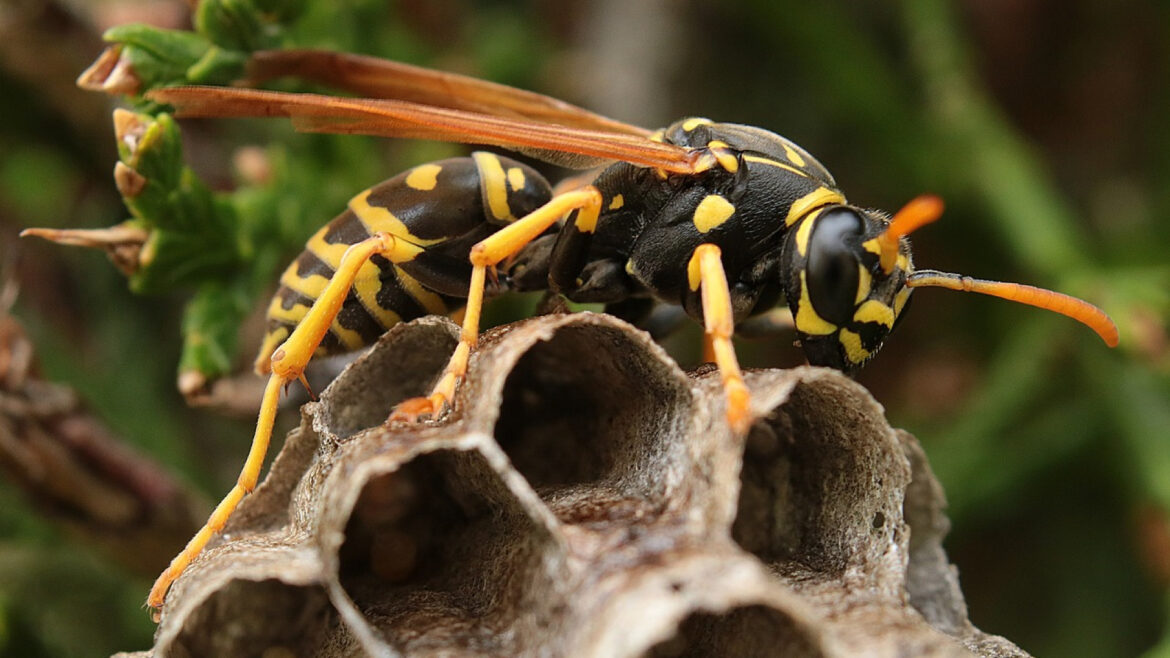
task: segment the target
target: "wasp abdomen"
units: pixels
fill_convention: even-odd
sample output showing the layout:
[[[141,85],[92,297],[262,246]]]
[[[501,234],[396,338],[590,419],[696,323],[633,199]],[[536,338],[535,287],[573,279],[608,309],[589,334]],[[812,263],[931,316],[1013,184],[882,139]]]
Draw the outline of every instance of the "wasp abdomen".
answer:
[[[407,246],[405,255],[393,261],[382,256],[374,256],[359,271],[348,296],[317,350],[319,356],[356,350],[373,343],[385,330],[400,322],[431,314],[448,314],[464,306],[471,269],[468,255],[472,245],[551,199],[551,190],[546,180],[529,167],[508,158],[478,151],[471,157],[457,158],[421,165],[366,190],[349,201],[348,208],[310,238],[305,249],[285,271],[267,312],[267,331],[256,362],[257,372],[267,372],[272,351],[290,335],[328,284],[347,248],[377,233],[388,233]]]

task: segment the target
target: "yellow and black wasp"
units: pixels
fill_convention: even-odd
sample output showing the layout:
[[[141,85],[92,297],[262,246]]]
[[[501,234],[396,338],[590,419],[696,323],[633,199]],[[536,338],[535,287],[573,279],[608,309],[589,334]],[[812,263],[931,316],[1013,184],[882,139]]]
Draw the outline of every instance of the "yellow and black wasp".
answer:
[[[487,280],[495,280],[494,290],[546,290],[578,302],[602,303],[631,320],[642,320],[656,303],[676,305],[702,324],[726,391],[728,421],[736,432],[746,432],[752,420],[748,393],[730,340],[737,324],[787,302],[797,337],[810,363],[853,372],[873,357],[900,318],[914,287],[937,286],[984,293],[1062,313],[1091,327],[1111,346],[1118,342],[1117,328],[1103,312],[1082,300],[1020,284],[985,281],[913,267],[907,234],[941,215],[941,201],[921,196],[892,216],[850,204],[823,165],[795,143],[760,128],[689,117],[655,133],[602,117],[548,97],[471,78],[361,56],[315,51],[273,51],[254,56],[254,82],[291,74],[362,95],[356,98],[217,87],[180,87],[154,91],[149,98],[175,107],[179,116],[216,117],[286,116],[301,130],[431,139],[504,147],[560,165],[581,168],[605,166],[590,180],[552,186],[530,166],[487,152],[421,165],[354,196],[347,209],[310,239],[306,249],[286,270],[268,312],[268,332],[256,364],[259,372],[270,373],[250,454],[238,482],[199,533],[154,584],[148,604],[160,608],[168,588],[257,483],[282,387],[299,379],[313,354],[347,351],[369,345],[391,325],[420,316],[465,310],[460,343],[430,396],[400,403],[395,416],[408,419],[441,413],[452,400],[476,342]]]

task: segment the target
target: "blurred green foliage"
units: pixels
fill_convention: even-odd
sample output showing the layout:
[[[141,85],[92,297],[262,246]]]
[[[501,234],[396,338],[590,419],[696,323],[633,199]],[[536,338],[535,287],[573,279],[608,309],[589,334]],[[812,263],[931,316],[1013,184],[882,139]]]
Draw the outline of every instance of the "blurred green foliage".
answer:
[[[975,625],[1008,637],[1039,656],[1169,655],[1167,587],[1170,577],[1170,199],[1170,9],[1152,0],[995,3],[906,0],[895,4],[830,2],[658,3],[662,24],[645,28],[672,72],[666,77],[611,70],[584,76],[599,47],[597,12],[621,11],[620,3],[595,1],[267,2],[260,0],[204,0],[194,14],[193,30],[120,27],[106,35],[124,47],[144,85],[233,79],[251,48],[291,45],[349,50],[445,68],[552,93],[601,111],[622,74],[642,80],[670,109],[670,115],[616,117],[659,125],[686,114],[756,124],[786,134],[820,157],[855,202],[891,209],[926,189],[948,199],[946,219],[915,236],[917,263],[973,275],[1027,281],[1091,299],[1113,314],[1122,331],[1123,347],[1110,353],[1083,327],[1021,307],[940,291],[920,291],[907,320],[860,379],[889,410],[892,421],[921,438],[948,493],[954,529],[948,548],[960,569]],[[6,257],[23,287],[18,313],[35,338],[47,378],[70,382],[117,432],[217,498],[236,475],[251,426],[185,408],[174,388],[174,368],[213,377],[247,369],[252,346],[237,347],[240,331],[306,237],[337,212],[351,195],[412,164],[460,152],[448,145],[297,134],[278,122],[195,122],[178,128],[147,103],[136,106],[157,148],[115,153],[105,100],[95,94],[64,95],[50,83],[87,65],[100,48],[71,53],[74,70],[41,72],[5,49],[0,94],[0,208]],[[0,656],[96,655],[147,645],[150,626],[137,608],[147,582],[94,559],[0,488]],[[127,214],[152,232],[154,260],[130,279],[138,298],[100,257],[12,240],[24,226],[103,227],[123,222]],[[156,185],[122,207],[107,173],[117,158]],[[742,344],[747,365],[793,364],[800,358],[787,344]],[[259,177],[231,168],[240,145],[261,146],[268,172]],[[111,612],[104,624],[77,624],[92,604]],[[694,346],[675,340],[680,361],[695,360]]]

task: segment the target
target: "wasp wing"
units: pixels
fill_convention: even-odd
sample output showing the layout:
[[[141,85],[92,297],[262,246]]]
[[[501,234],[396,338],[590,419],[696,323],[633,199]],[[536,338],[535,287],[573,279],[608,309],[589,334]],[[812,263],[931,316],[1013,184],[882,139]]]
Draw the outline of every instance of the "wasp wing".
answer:
[[[291,119],[296,128],[303,131],[370,135],[401,138],[413,138],[497,146],[519,151],[559,165],[575,168],[586,168],[617,160],[678,173],[694,173],[699,153],[677,146],[653,141],[645,137],[598,130],[588,130],[524,119],[516,119],[397,100],[353,98],[223,87],[188,86],[159,89],[146,94],[151,100],[173,105],[178,117],[285,117]]]
[[[249,87],[278,77],[293,76],[365,97],[404,101],[501,117],[526,119],[583,129],[643,136],[648,136],[651,131],[605,117],[552,97],[463,75],[430,69],[364,55],[321,50],[290,49],[259,51],[253,54],[248,65]]]

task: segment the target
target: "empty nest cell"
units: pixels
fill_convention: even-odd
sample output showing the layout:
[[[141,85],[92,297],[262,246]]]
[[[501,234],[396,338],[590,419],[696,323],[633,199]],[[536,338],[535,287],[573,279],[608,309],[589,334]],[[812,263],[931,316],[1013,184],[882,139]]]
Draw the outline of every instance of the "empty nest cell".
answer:
[[[765,605],[744,605],[721,613],[695,612],[687,616],[679,625],[675,635],[653,647],[645,654],[645,658],[705,658],[713,656],[728,658],[768,658],[779,656],[790,658],[818,658],[825,655],[797,624],[781,611]]]
[[[745,441],[736,517],[731,536],[741,546],[777,570],[836,577],[852,567],[865,567],[873,572],[887,552],[895,549],[904,532],[901,516],[903,493],[909,481],[908,461],[890,429],[877,414],[878,408],[860,386],[819,369],[796,369],[781,377],[771,375],[754,379],[758,386],[785,386],[784,377],[797,378],[783,402],[755,424]]]
[[[515,467],[566,522],[585,523],[595,512],[606,518],[610,513],[629,514],[632,506],[644,511],[663,508],[669,490],[675,486],[684,460],[682,439],[689,426],[690,394],[677,370],[632,343],[628,334],[604,320],[598,323],[573,324],[557,328],[551,336],[532,345],[511,368],[504,386],[494,436]],[[586,504],[557,504],[562,500],[581,501],[582,497],[607,500],[608,511]]]

